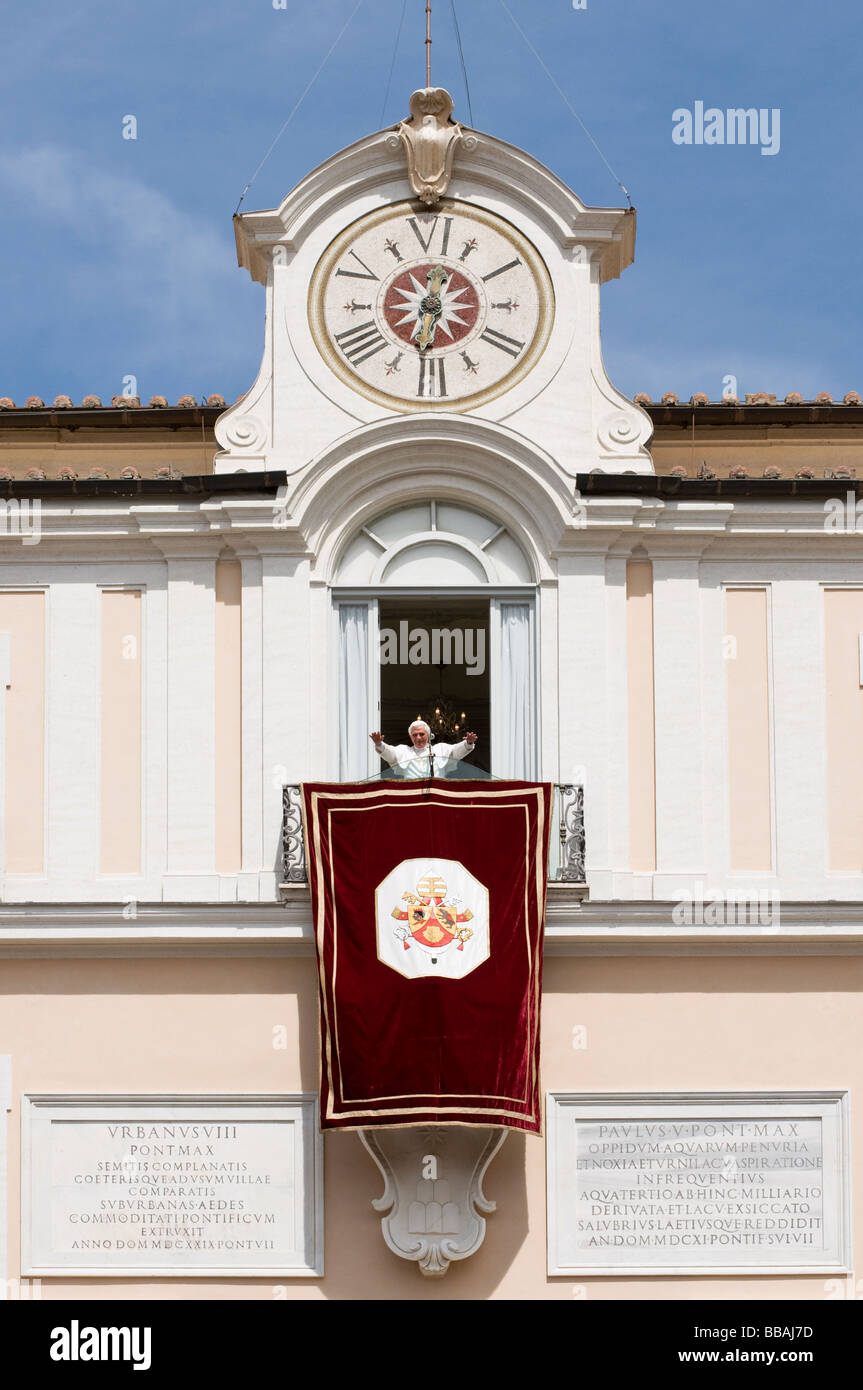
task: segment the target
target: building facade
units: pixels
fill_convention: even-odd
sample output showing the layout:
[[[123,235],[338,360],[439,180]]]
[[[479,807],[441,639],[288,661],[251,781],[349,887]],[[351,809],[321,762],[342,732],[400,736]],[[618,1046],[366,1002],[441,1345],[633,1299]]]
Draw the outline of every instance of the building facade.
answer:
[[[417,93],[408,122],[357,142],[314,171],[275,209],[236,218],[238,260],[265,289],[264,353],[257,380],[238,402],[0,403],[0,664],[2,902],[0,908],[0,1266],[9,1297],[521,1299],[853,1298],[863,1137],[854,1127],[863,1077],[863,753],[863,555],[856,532],[863,412],[860,400],[630,401],[609,382],[600,353],[599,292],[633,261],[635,213],[587,206],[528,153],[452,123],[444,93]],[[364,780],[380,769],[368,732],[401,742],[418,714],[449,736],[474,728],[479,773],[555,784],[543,989],[544,1136],[405,1131],[391,1149],[376,1134],[317,1133],[317,981],[298,792],[302,781]]]

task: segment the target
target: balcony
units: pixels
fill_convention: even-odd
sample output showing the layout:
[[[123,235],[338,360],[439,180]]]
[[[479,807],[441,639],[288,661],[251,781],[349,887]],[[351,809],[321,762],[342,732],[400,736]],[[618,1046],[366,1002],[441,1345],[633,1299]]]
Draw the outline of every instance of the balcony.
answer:
[[[548,875],[550,884],[585,885],[584,788],[578,784],[553,784],[553,823],[550,837]],[[288,784],[283,787],[282,854],[282,888],[291,889],[308,885],[305,851],[302,800],[300,784]]]

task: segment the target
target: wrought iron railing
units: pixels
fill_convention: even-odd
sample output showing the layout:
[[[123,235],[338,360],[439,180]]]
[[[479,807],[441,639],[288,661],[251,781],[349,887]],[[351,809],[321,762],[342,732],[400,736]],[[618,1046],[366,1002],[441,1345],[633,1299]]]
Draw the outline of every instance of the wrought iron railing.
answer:
[[[299,784],[288,784],[283,787],[283,815],[282,838],[283,883],[290,885],[301,885],[307,883],[301,788]]]
[[[549,852],[549,881],[582,884],[586,882],[585,867],[584,788],[574,784],[554,784],[554,813]],[[299,784],[289,784],[283,787],[282,882],[289,886],[301,886],[307,883],[301,790]]]
[[[549,856],[549,880],[582,884],[586,882],[585,859],[584,786],[572,784],[554,784],[554,799],[555,821],[552,827]],[[555,844],[555,827],[557,831]]]

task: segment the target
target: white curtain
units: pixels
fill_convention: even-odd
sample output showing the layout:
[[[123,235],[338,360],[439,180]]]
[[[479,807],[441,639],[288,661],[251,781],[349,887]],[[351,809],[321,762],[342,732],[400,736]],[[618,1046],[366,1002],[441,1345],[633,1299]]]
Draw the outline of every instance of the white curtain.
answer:
[[[494,768],[496,774],[522,780],[534,780],[536,775],[536,736],[534,711],[531,607],[527,604],[502,602],[500,606],[500,629],[501,637],[499,709],[493,709],[493,719],[500,722],[501,739],[497,745],[504,750],[506,765]]]
[[[369,693],[369,660],[368,605],[339,604],[339,778],[344,781],[362,780],[368,776],[369,731],[368,727]]]

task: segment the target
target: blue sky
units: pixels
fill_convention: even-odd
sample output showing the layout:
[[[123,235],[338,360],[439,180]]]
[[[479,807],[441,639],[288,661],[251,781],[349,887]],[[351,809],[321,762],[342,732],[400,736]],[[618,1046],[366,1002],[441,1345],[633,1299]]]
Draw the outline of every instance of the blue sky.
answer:
[[[157,0],[122,6],[102,0],[20,0],[5,17],[0,122],[0,395],[109,399],[133,374],[141,396],[222,393],[231,401],[254,380],[262,348],[264,293],[236,264],[231,218],[240,193],[357,1],[257,0]],[[611,379],[625,392],[721,395],[724,376],[736,376],[739,394],[863,390],[860,316],[861,126],[861,6],[853,0],[723,0],[589,0],[577,11],[570,0],[506,0],[630,192],[639,216],[635,264],[603,290],[603,352]],[[388,98],[381,110],[404,0],[364,0],[333,56],[245,198],[245,210],[274,206],[304,173],[342,146],[407,114],[408,94],[424,82],[424,0],[409,0]],[[524,147],[555,171],[587,204],[620,205],[624,196],[496,0],[457,0],[476,127]],[[780,108],[780,148],[772,157],[755,146],[674,144],[671,113],[698,101],[709,107]],[[448,0],[434,0],[433,82],[453,91],[458,119],[469,120]],[[122,139],[126,115],[137,118],[137,140]]]

